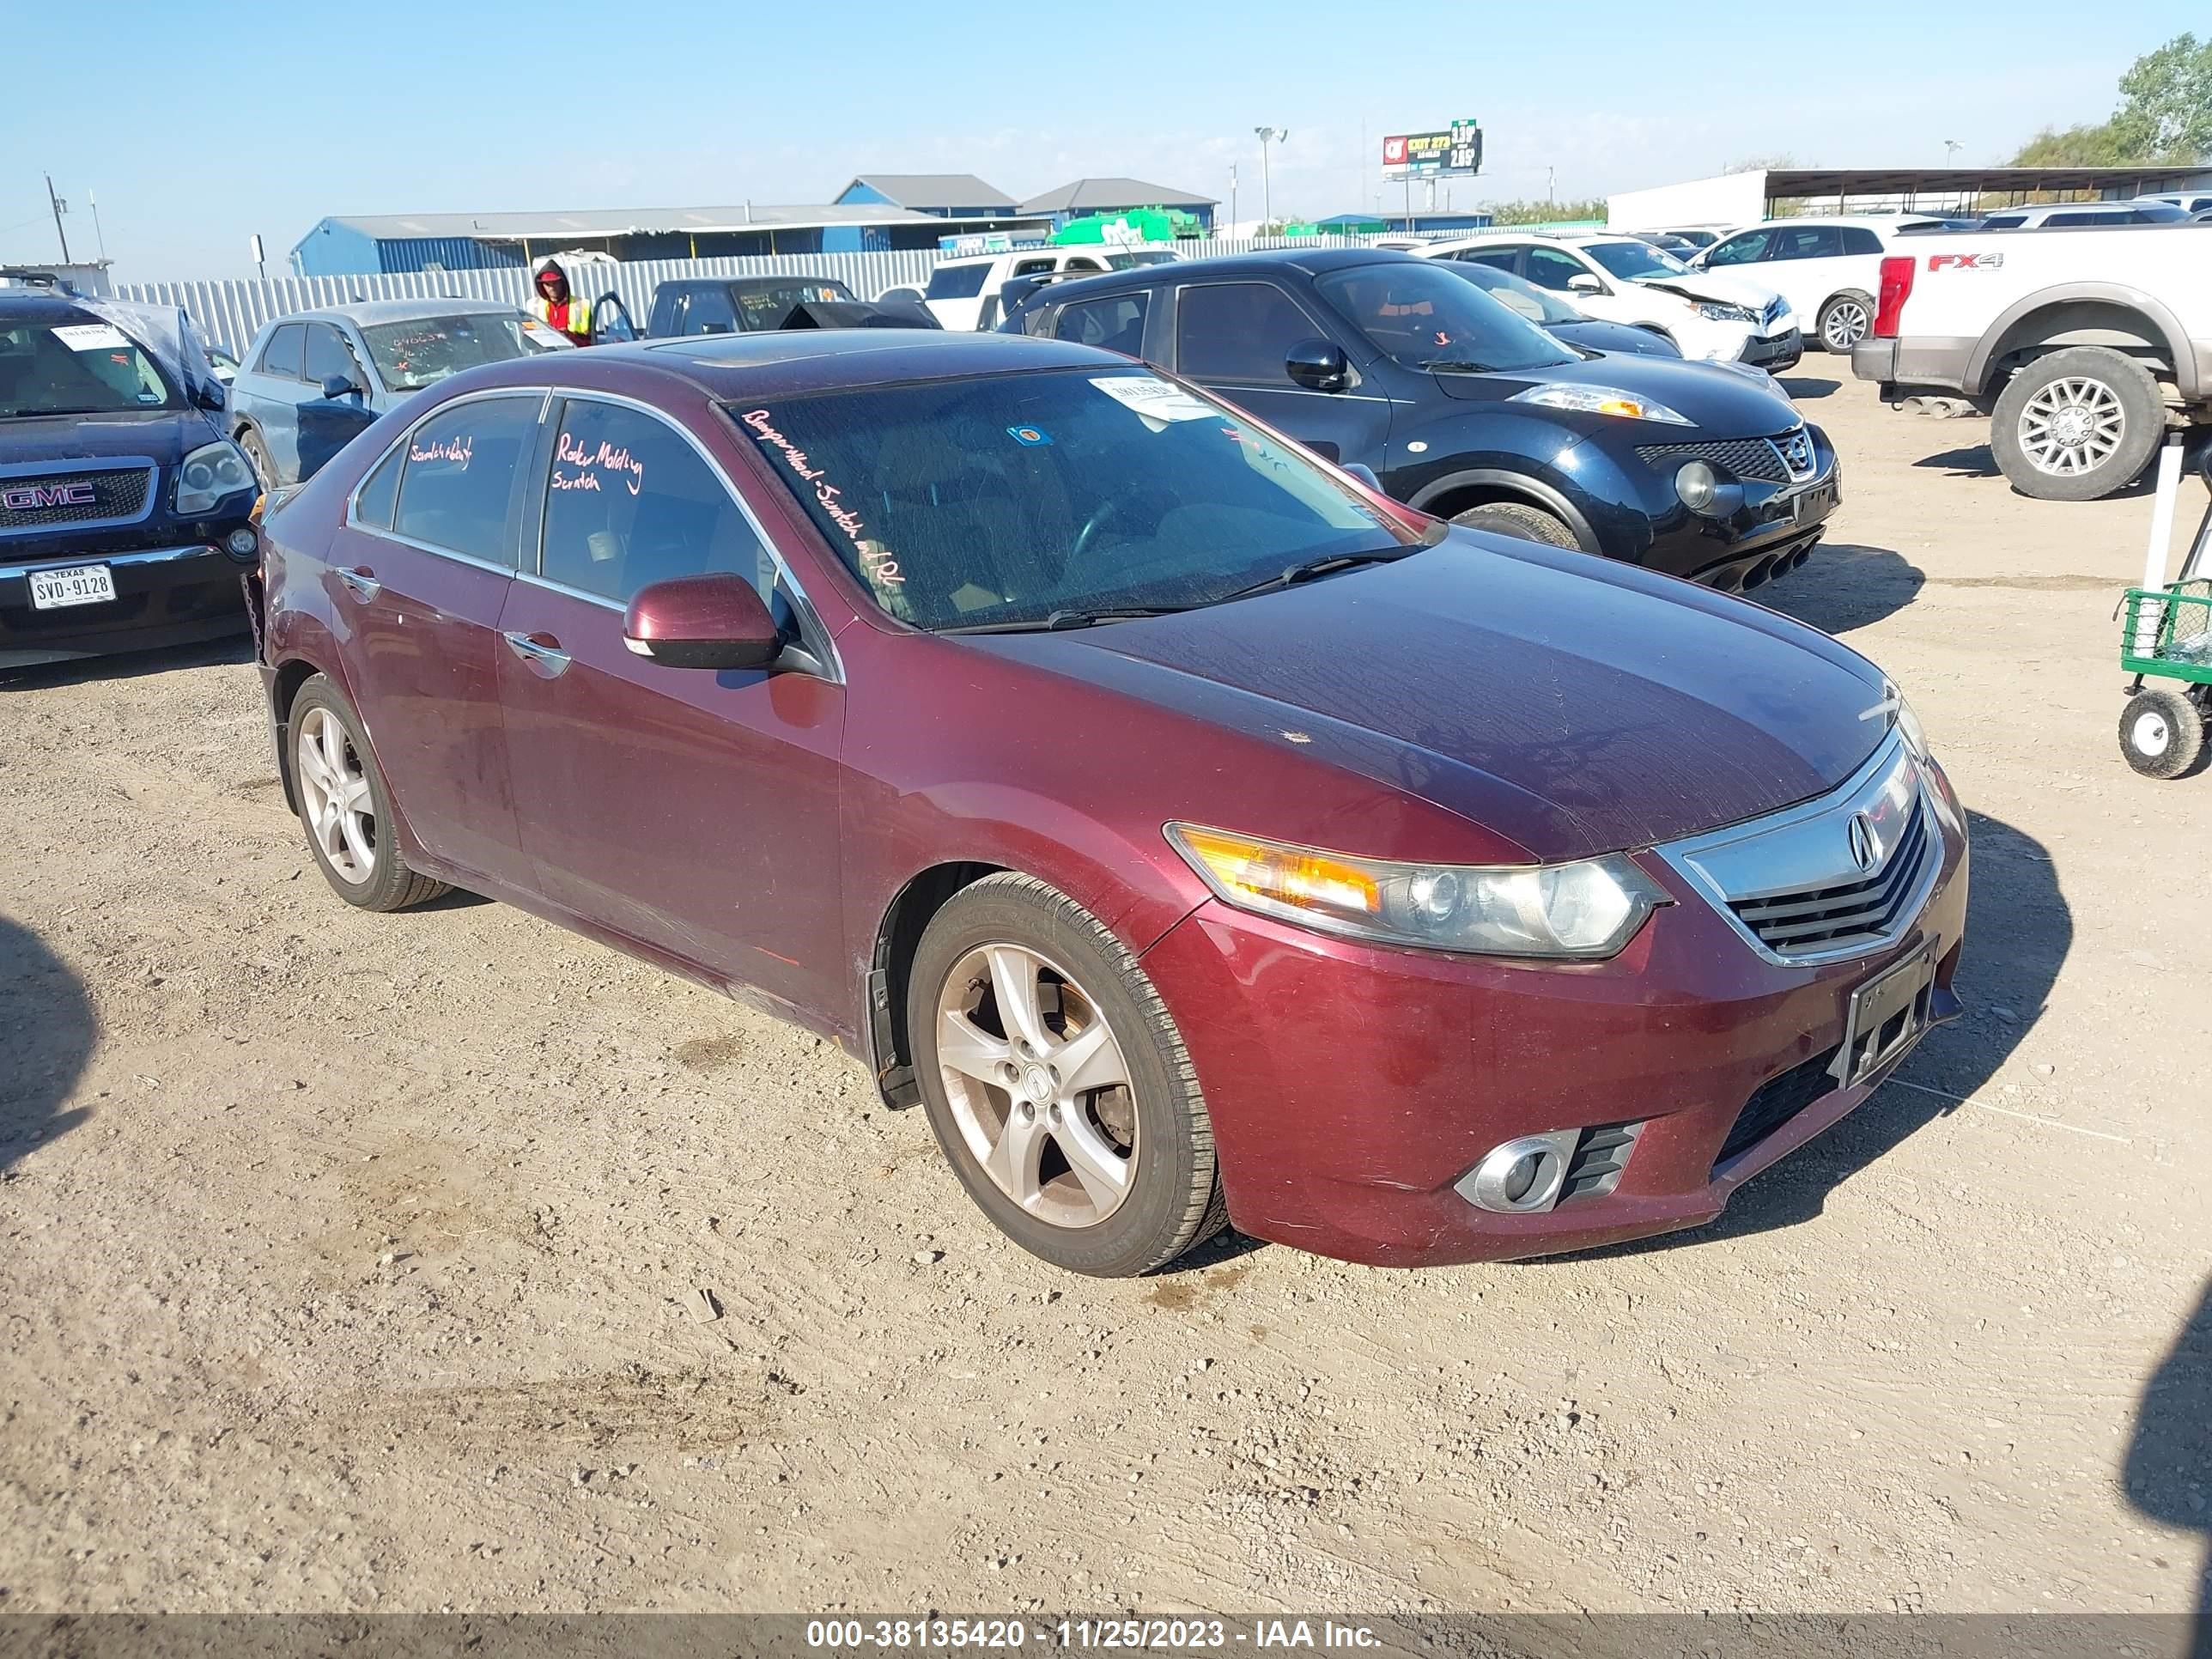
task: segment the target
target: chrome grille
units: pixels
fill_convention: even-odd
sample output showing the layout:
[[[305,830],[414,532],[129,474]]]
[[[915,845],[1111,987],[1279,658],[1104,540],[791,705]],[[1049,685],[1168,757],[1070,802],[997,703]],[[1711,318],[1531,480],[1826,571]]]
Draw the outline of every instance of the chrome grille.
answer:
[[[1830,793],[1771,814],[1655,849],[1711,901],[1753,948],[1771,961],[1795,966],[1863,956],[1894,943],[1911,930],[1943,865],[1946,836],[1956,830],[1940,816],[1934,793],[1901,737],[1893,731],[1850,779]]]
[[[1876,872],[1861,881],[1736,902],[1731,907],[1737,916],[1770,950],[1784,956],[1884,941],[1894,933],[1905,902],[1916,896],[1933,844],[1924,804],[1913,812],[1899,843]]]
[[[1790,432],[1771,441],[1792,481],[1800,481],[1811,476],[1817,466],[1815,453],[1809,433],[1801,426]]]
[[[9,471],[0,477],[0,533],[19,532],[76,525],[102,525],[132,521],[144,516],[155,474],[152,465],[137,465],[122,468],[33,474]],[[90,500],[47,503],[32,499],[35,492],[89,489]],[[9,496],[18,497],[21,504],[11,504]]]

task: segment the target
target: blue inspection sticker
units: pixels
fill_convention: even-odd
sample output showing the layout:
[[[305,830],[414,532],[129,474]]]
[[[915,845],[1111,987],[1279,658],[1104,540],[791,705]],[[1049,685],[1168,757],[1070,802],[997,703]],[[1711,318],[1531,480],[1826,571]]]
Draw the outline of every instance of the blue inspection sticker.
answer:
[[[1054,441],[1041,430],[1032,426],[1018,425],[1007,428],[1006,431],[1017,442],[1027,447],[1048,446]]]

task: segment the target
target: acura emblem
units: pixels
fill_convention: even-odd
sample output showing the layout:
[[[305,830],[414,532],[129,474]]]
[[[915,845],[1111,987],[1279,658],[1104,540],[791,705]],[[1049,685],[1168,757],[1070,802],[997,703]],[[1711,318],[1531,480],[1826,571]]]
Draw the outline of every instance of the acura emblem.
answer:
[[[1868,812],[1859,811],[1853,814],[1848,823],[1847,836],[1850,855],[1861,872],[1872,872],[1884,854],[1875,825]]]

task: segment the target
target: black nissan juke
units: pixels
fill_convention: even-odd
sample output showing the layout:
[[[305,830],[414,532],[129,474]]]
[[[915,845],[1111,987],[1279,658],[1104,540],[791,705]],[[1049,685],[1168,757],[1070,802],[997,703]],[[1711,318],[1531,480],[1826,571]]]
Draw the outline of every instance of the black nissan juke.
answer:
[[[1578,349],[1559,341],[1448,269],[1383,250],[1328,248],[1180,261],[1034,288],[1015,301],[1003,329],[1115,349],[1197,382],[1340,464],[1370,470],[1394,498],[1466,526],[1612,556],[1736,592],[1753,589],[1805,562],[1839,499],[1838,465],[1829,441],[1763,372]]]

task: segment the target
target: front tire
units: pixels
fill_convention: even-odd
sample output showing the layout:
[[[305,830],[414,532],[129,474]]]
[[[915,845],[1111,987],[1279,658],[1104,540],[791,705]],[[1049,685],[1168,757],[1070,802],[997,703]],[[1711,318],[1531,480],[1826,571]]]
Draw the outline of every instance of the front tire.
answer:
[[[2101,498],[2136,480],[2154,453],[2164,430],[2164,407],[2156,380],[2137,360],[2098,346],[2062,349],[2038,359],[2013,376],[1996,400],[1992,416],[1990,446],[2002,472],[2021,493],[2037,499],[2082,501]]]
[[[392,829],[394,821],[388,787],[354,709],[326,676],[317,674],[302,684],[291,707],[286,739],[300,817],[314,860],[331,886],[347,902],[365,910],[390,913],[423,902],[447,891],[447,884],[413,871],[404,861]]]
[[[2188,772],[2204,750],[2205,730],[2203,714],[2190,696],[2164,688],[2150,688],[2136,694],[2124,708],[2118,732],[2122,751],[2131,769],[2142,776],[2169,781]]]
[[[1513,538],[1536,542],[1565,549],[1580,550],[1580,544],[1573,531],[1560,519],[1538,507],[1515,501],[1485,502],[1453,516],[1454,524]]]
[[[1823,306],[1816,322],[1816,330],[1821,346],[1830,353],[1847,355],[1869,331],[1875,308],[1874,297],[1855,289],[1834,295]]]
[[[272,492],[280,487],[275,467],[258,432],[249,427],[243,430],[238,441],[263,494]]]
[[[1059,1267],[1097,1277],[1130,1277],[1158,1270],[1226,1224],[1208,1115],[1188,1054],[1167,1010],[1133,956],[1085,909],[1040,881],[1003,872],[963,889],[935,915],[920,942],[908,978],[908,1018],[924,1106],[945,1158],[976,1205],[1017,1244]]]

